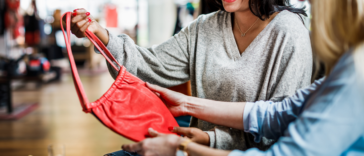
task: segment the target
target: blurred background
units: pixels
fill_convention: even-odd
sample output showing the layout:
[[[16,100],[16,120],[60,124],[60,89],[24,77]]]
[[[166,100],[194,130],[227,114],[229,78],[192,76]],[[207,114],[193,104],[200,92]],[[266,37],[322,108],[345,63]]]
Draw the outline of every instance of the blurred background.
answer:
[[[91,115],[82,112],[70,73],[63,35],[60,28],[60,18],[63,13],[78,8],[84,8],[90,12],[92,17],[113,34],[127,34],[140,46],[147,47],[164,42],[200,15],[217,11],[217,7],[211,6],[210,0],[0,0],[0,156],[46,156],[53,149],[69,156],[80,155],[96,156],[119,150],[122,144],[132,142],[106,128]],[[110,86],[114,81],[109,74],[103,57],[95,53],[93,46],[87,38],[77,38],[73,36],[71,40],[74,55],[83,84],[90,101],[98,99]],[[310,27],[310,6],[306,0],[291,0],[291,4],[297,7],[305,7],[309,16],[304,20],[308,30]],[[170,88],[190,96],[189,83]],[[188,126],[190,117],[182,117],[177,120],[181,126]]]

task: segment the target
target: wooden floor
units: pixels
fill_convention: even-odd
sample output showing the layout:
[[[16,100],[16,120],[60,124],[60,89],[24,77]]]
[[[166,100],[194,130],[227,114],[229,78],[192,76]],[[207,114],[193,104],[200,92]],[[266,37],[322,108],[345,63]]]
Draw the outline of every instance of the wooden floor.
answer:
[[[47,156],[47,147],[52,144],[65,144],[66,156],[100,156],[113,151],[120,150],[121,145],[132,142],[116,134],[104,126],[99,122],[92,115],[83,113],[71,78],[68,74],[61,82],[44,85],[39,91],[17,91],[14,93],[13,100],[16,103],[31,102],[39,102],[39,107],[34,111],[21,119],[14,121],[0,121],[0,156]],[[98,76],[81,77],[85,89],[89,100],[94,101],[104,93],[114,81],[107,72]]]

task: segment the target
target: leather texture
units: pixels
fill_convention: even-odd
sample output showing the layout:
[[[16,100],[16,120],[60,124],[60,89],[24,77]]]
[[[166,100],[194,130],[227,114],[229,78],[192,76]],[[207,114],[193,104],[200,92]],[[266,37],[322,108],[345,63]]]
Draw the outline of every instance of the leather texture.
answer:
[[[140,141],[148,137],[148,128],[152,128],[157,131],[163,133],[171,134],[167,127],[179,127],[173,116],[158,96],[146,87],[146,83],[128,72],[125,67],[120,65],[111,54],[103,43],[91,32],[87,30],[85,34],[106,59],[119,73],[115,81],[105,94],[95,102],[89,103],[79,77],[73,56],[70,41],[70,28],[71,12],[63,13],[61,20],[61,26],[65,39],[69,59],[71,65],[72,75],[77,93],[82,107],[85,113],[92,113],[106,126],[113,131],[125,137],[134,141]],[[64,31],[62,19],[66,15],[66,32]]]

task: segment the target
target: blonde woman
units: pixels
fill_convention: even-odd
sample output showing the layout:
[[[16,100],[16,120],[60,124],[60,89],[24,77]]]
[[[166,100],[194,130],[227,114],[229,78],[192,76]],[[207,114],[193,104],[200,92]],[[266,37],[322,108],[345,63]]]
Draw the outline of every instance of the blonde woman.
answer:
[[[226,151],[209,148],[190,141],[188,138],[184,138],[173,135],[163,135],[150,129],[150,134],[155,137],[135,144],[123,145],[123,149],[127,151],[135,151],[141,155],[175,155],[177,148],[185,150],[190,156],[202,155],[256,156],[269,155],[303,156],[310,155],[328,156],[339,155],[364,155],[364,62],[364,0],[312,0],[313,17],[312,28],[312,34],[315,52],[325,64],[326,70],[326,78],[317,81],[308,88],[297,91],[295,95],[280,102],[267,102],[261,101],[253,103],[229,103],[188,97],[154,85],[147,85],[154,91],[159,93],[169,107],[171,112],[176,115],[188,114],[213,123],[243,130],[254,135],[257,143],[264,137],[279,140],[266,151],[261,151],[255,148],[244,151]]]

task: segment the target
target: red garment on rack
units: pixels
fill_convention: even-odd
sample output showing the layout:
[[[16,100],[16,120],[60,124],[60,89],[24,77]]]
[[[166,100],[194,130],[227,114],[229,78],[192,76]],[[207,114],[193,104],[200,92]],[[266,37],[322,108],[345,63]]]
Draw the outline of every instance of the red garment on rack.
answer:
[[[105,8],[105,15],[106,23],[106,27],[116,27],[114,28],[118,27],[118,18],[117,7],[111,5],[107,5]]]
[[[16,38],[21,35],[20,29],[23,25],[23,19],[22,17],[17,10],[9,10],[5,12],[4,16],[4,20],[5,26],[6,28],[11,30],[13,35],[12,37],[15,39]]]
[[[107,92],[95,102],[89,103],[79,77],[73,56],[70,41],[70,27],[71,11],[62,15],[61,21],[66,14],[66,27],[67,33],[64,32],[62,21],[61,22],[61,26],[65,39],[68,55],[70,61],[74,83],[78,95],[84,112],[88,113],[92,113],[106,126],[115,132],[125,137],[135,141],[140,141],[144,139],[148,136],[148,128],[152,128],[163,133],[171,133],[167,128],[173,126],[179,126],[170,112],[158,96],[146,87],[145,83],[138,78],[128,72],[125,67],[121,66],[115,59],[102,42],[91,32],[87,30],[85,34],[106,59],[119,73],[115,81]]]
[[[41,39],[40,32],[39,20],[37,17],[36,12],[35,12],[31,15],[25,15],[24,18],[25,37],[25,43],[29,46],[33,46],[39,44]]]
[[[12,10],[17,10],[20,6],[20,0],[6,0],[7,7]]]
[[[34,31],[32,32],[26,32],[25,35],[25,43],[30,46],[36,45],[40,43],[40,32],[38,31]]]

